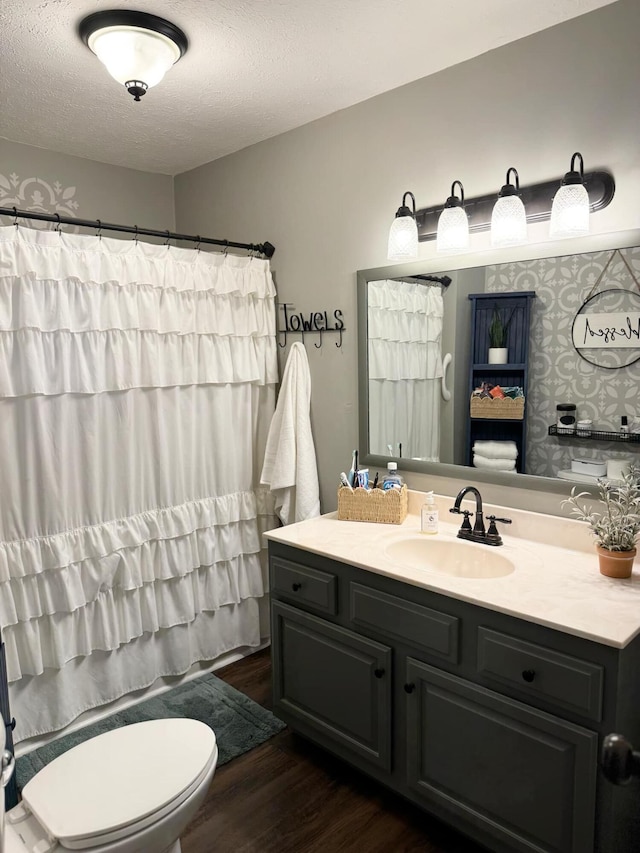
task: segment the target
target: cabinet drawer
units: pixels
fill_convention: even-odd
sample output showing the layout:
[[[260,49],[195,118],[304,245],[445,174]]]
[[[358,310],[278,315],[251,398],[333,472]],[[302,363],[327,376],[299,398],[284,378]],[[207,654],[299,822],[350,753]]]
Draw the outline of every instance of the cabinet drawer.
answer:
[[[350,585],[350,617],[353,624],[372,629],[410,644],[451,663],[458,663],[458,649],[459,619],[433,609],[407,601],[401,598],[378,591],[352,581]]]
[[[335,615],[337,611],[337,580],[335,575],[298,564],[275,556],[271,561],[271,591],[297,602],[308,605],[321,612],[330,615]]]
[[[516,639],[480,626],[478,633],[478,661],[477,666],[479,674],[508,686],[529,699],[538,698],[558,707],[598,722],[602,717],[603,670],[601,666],[580,660],[541,646]]]

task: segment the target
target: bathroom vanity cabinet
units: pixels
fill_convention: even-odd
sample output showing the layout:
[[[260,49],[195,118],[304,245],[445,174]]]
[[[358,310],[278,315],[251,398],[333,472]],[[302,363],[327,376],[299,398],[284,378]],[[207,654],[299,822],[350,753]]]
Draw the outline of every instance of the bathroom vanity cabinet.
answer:
[[[498,853],[631,853],[640,849],[639,785],[620,788],[606,781],[599,768],[599,752],[604,735],[623,730],[632,741],[640,742],[640,637],[621,649],[586,640],[272,540],[269,544],[272,621],[273,690],[274,710],[289,726]]]

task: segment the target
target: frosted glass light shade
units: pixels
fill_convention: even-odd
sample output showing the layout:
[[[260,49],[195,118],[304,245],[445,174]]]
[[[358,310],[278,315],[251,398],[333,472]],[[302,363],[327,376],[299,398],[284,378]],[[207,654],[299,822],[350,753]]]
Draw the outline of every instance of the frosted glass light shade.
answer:
[[[580,236],[589,233],[589,217],[590,209],[588,192],[583,184],[574,184],[562,185],[558,190],[553,200],[549,233],[552,238]]]
[[[388,243],[388,252],[387,256],[389,260],[404,260],[416,258],[418,253],[418,233],[416,221],[412,216],[402,216],[394,218],[390,228]]]
[[[182,55],[176,43],[160,33],[133,26],[118,25],[100,29],[89,36],[87,44],[105,66],[113,78],[123,85],[131,81],[140,81],[150,88],[158,84],[168,70]]]
[[[525,208],[520,198],[516,195],[506,195],[497,199],[493,208],[491,222],[491,244],[495,247],[504,247],[521,245],[527,242],[527,224]]]
[[[437,231],[437,243],[436,248],[438,252],[446,252],[451,253],[465,251],[469,245],[469,232],[468,219],[463,207],[457,206],[453,207],[445,207],[439,217]]]

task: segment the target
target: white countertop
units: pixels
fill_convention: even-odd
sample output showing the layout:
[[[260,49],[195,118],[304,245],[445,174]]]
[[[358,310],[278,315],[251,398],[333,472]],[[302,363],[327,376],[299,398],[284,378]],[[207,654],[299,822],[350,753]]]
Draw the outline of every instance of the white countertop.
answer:
[[[332,513],[265,533],[268,539],[346,563],[420,587],[610,646],[623,648],[640,632],[640,567],[636,563],[631,579],[619,580],[600,575],[592,537],[584,523],[569,519],[487,505],[484,511],[513,518],[513,525],[498,525],[505,544],[497,548],[465,541],[466,547],[493,551],[512,561],[516,567],[511,574],[496,578],[467,578],[448,575],[426,568],[417,569],[399,565],[384,553],[391,543],[410,537],[455,543],[462,516],[448,514],[453,498],[436,496],[440,519],[439,532],[434,537],[420,534],[419,508],[424,497],[422,493],[410,492],[409,514],[402,525],[394,525],[341,521]],[[474,509],[474,505],[465,501],[465,508]]]

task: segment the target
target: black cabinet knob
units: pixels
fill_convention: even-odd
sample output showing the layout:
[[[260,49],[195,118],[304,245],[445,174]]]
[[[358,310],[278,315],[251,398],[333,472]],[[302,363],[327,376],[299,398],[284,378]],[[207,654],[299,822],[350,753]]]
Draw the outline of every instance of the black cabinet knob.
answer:
[[[404,684],[404,688],[405,692],[409,694],[413,692],[415,688],[415,684],[411,683],[407,683],[409,684]]]
[[[292,590],[295,592],[300,590],[302,586],[303,585],[299,582],[296,582],[292,583]]]
[[[529,683],[533,682],[535,675],[535,670],[527,669],[522,672],[522,677],[525,681]]]
[[[633,776],[640,776],[640,752],[633,751],[631,744],[620,734],[610,734],[604,738],[601,760],[604,776],[611,782],[618,785],[628,784]]]
[[[374,673],[375,677],[379,679],[383,677],[386,671],[382,668],[378,668],[374,670]]]

